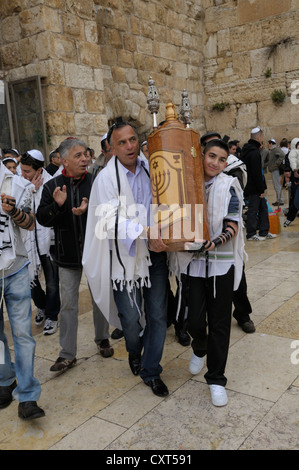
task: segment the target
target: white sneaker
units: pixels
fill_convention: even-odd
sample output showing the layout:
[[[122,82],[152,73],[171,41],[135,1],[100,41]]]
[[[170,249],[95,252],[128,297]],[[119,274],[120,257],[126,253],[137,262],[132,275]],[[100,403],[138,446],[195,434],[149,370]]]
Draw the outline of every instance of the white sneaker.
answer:
[[[41,326],[45,319],[45,309],[39,309],[38,307],[35,317],[35,324],[39,326],[40,324]]]
[[[266,237],[260,236],[256,234],[254,235],[249,238],[247,238],[247,241],[262,241],[266,239]]]
[[[275,234],[273,234],[269,232],[268,233],[266,237],[266,239],[273,239],[277,237],[277,235]]]
[[[225,387],[218,385],[214,384],[210,384],[212,385],[209,385],[211,396],[212,402],[214,406],[225,406],[228,402],[228,400],[226,392]]]
[[[43,330],[43,334],[45,335],[49,335],[53,334],[57,331],[58,325],[58,321],[53,321],[48,318],[45,323],[44,329]]]
[[[198,374],[202,369],[204,364],[204,357],[200,357],[196,356],[193,352],[189,365],[189,371],[194,375]]]

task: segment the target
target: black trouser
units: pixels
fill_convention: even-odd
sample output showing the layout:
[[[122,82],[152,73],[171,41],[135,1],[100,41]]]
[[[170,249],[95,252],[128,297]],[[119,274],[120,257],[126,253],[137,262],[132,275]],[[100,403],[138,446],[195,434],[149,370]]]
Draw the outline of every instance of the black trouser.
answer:
[[[214,277],[207,278],[209,279],[182,275],[183,290],[182,293],[184,300],[188,305],[188,317],[187,319],[188,331],[192,338],[192,348],[195,355],[202,357],[207,354],[207,366],[208,370],[204,377],[208,384],[226,385],[227,380],[224,374],[228,354],[230,333],[234,275],[234,266],[232,266],[226,274],[221,276],[216,276],[215,283],[216,295],[214,298]]]
[[[251,305],[247,295],[247,285],[245,273],[245,267],[243,264],[243,271],[241,280],[238,289],[235,291],[233,291],[233,300],[234,308],[233,316],[237,321],[240,324],[244,323],[250,320],[249,314],[252,313]]]
[[[257,229],[259,228],[259,236],[267,236],[269,229],[269,225],[268,210],[267,203],[265,198],[260,198],[259,194],[248,195],[248,207],[246,224],[247,238],[249,238],[256,234]]]
[[[292,221],[296,218],[297,213],[299,209],[296,207],[294,203],[295,199],[296,191],[299,191],[298,186],[293,182],[291,183],[290,194],[289,203],[289,207],[287,215],[287,220]]]
[[[49,256],[45,255],[41,255],[40,258],[42,268],[44,273],[45,281],[46,293],[43,289],[41,285],[38,277],[35,278],[35,286],[31,288],[31,296],[33,300],[36,307],[41,309],[45,309],[45,314],[46,318],[56,322],[57,320],[60,309],[60,298],[59,283],[58,268],[54,262]]]

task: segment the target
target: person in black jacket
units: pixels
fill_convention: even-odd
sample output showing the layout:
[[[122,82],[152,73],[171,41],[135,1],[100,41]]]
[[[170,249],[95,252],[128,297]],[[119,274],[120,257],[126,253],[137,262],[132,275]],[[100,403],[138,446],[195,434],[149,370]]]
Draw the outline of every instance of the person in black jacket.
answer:
[[[57,172],[60,166],[60,156],[57,147],[57,149],[53,151],[49,154],[50,162],[48,166],[44,169],[52,176]]]
[[[246,227],[247,233],[246,237],[248,241],[263,241],[261,240],[276,238],[276,235],[271,234],[269,231],[269,225],[268,210],[265,195],[265,191],[267,187],[264,175],[262,169],[261,155],[259,150],[263,139],[263,131],[258,127],[251,130],[251,137],[248,142],[243,146],[241,154],[241,160],[246,164],[247,172],[247,183],[244,192],[245,197],[248,201],[248,207]],[[259,234],[257,234],[257,230],[259,227]]]
[[[78,317],[78,305],[79,289],[82,273],[82,257],[86,227],[88,203],[92,181],[92,175],[87,172],[86,144],[82,141],[73,138],[64,140],[59,147],[59,152],[64,169],[61,174],[48,181],[44,186],[40,204],[37,210],[36,217],[41,225],[54,228],[55,238],[55,261],[59,268],[59,276],[61,287],[60,338],[61,351],[55,363],[49,370],[54,371],[62,371],[76,364]],[[95,329],[95,341],[104,357],[113,356],[113,350],[109,343],[109,324],[93,301],[93,310]]]

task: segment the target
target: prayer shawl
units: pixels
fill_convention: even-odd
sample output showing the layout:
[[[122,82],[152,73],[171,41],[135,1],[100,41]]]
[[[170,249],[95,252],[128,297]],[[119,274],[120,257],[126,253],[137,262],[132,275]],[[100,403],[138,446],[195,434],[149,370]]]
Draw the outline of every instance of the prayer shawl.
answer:
[[[122,237],[124,227],[129,228],[131,220],[134,225],[140,223],[134,211],[129,210],[135,203],[127,177],[117,159],[113,156],[109,161],[107,165],[97,176],[92,187],[90,197],[82,263],[94,300],[110,324],[116,327],[121,328],[115,305],[113,299],[112,288],[116,289],[116,283],[120,283],[121,289],[126,289],[133,303],[136,287],[150,286],[149,275],[150,257],[145,240],[138,237],[135,241],[136,245],[136,256],[130,256],[125,246],[120,239],[115,240],[115,227],[117,222],[119,228],[118,233],[118,238]],[[118,187],[116,164],[118,169],[120,193]],[[130,212],[135,214],[130,216]]]
[[[29,208],[31,207],[32,188],[32,184],[21,177],[12,173],[0,162],[0,188],[1,194],[4,193],[15,198],[16,202],[16,207],[20,209]],[[0,199],[0,270],[2,271],[8,268],[12,265],[16,258],[15,243],[15,235],[14,231],[15,225],[10,216],[2,211],[2,204]]]
[[[232,239],[235,270],[234,273],[234,290],[237,290],[241,279],[243,270],[244,240],[242,216],[242,210],[243,192],[237,179],[220,172],[216,177],[209,190],[209,196],[207,204],[207,216],[209,225],[210,237],[211,241],[221,234],[223,230],[223,220],[227,215],[229,203],[231,197],[230,188],[233,187],[239,200],[239,229],[237,235]],[[181,273],[185,271],[189,263],[194,257],[194,253],[182,252],[180,253],[169,253],[169,265],[170,269],[176,276],[180,280]],[[214,252],[217,256],[217,247]],[[211,257],[213,252],[209,252]],[[216,271],[213,275],[216,276]]]
[[[51,241],[54,237],[54,232],[52,228],[44,227],[39,224],[36,219],[35,223],[35,227],[33,231],[26,231],[24,235],[23,239],[30,263],[29,268],[29,274],[31,287],[35,286],[34,280],[39,276],[41,269],[40,255],[46,255],[50,256],[50,249]],[[32,188],[32,211],[35,215],[40,202],[44,184],[52,178],[52,177],[44,168],[42,172],[43,184],[35,192],[34,185]]]

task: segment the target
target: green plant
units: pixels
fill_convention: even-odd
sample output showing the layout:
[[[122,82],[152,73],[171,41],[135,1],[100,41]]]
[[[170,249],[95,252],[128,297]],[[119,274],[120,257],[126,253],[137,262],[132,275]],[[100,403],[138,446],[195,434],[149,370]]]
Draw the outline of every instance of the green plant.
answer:
[[[268,67],[265,72],[264,74],[266,78],[270,78],[272,75],[272,68],[270,67]]]
[[[283,90],[279,89],[275,89],[272,93],[271,95],[272,101],[276,104],[281,104],[285,100],[286,94]]]
[[[215,103],[212,107],[212,110],[222,111],[227,107],[229,107],[229,103],[225,102],[217,102],[219,103]]]

